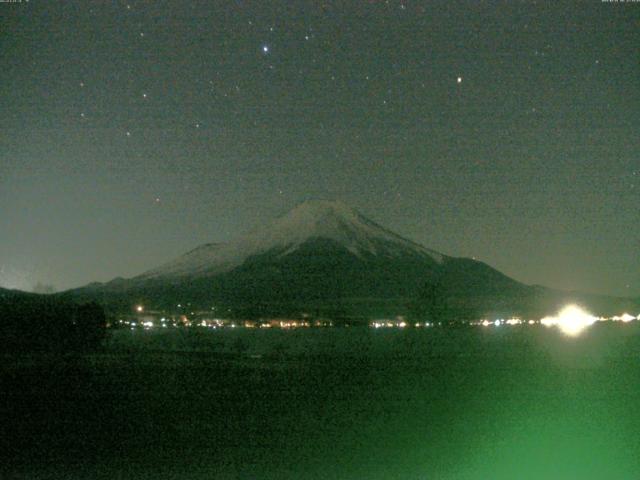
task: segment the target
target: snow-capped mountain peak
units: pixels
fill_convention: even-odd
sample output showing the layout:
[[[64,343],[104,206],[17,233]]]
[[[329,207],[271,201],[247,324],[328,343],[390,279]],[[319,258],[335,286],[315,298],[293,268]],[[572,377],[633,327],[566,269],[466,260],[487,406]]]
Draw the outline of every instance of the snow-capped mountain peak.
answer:
[[[313,239],[331,240],[349,251],[355,256],[378,255],[394,256],[410,254],[428,258],[439,263],[444,259],[442,255],[403,238],[389,231],[363,216],[355,210],[340,202],[335,201],[315,200],[304,202],[270,224],[256,229],[228,244],[206,244],[156,269],[147,272],[138,278],[145,279],[169,276],[192,276],[217,274],[230,270],[240,265],[249,257],[277,250],[279,256],[285,256],[295,251],[304,243]]]
[[[376,255],[380,253],[380,246],[384,244],[396,244],[408,248],[412,248],[431,255],[434,259],[440,261],[440,255],[405,239],[385,229],[357,212],[343,203],[338,201],[315,200],[304,202],[265,228],[253,232],[244,238],[245,244],[252,244],[253,249],[265,251],[282,246],[289,246],[287,252],[293,251],[301,244],[310,239],[321,238],[333,240],[358,256],[367,253]]]

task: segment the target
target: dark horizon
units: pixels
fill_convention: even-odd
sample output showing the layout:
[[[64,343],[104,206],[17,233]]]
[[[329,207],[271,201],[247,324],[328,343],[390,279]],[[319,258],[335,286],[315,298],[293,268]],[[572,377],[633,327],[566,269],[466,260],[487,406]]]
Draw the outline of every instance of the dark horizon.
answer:
[[[198,2],[21,2],[0,4],[3,21],[0,95],[4,100],[5,135],[0,143],[0,287],[60,291],[94,282],[135,276],[205,243],[227,241],[282,214],[308,198],[338,199],[397,234],[449,256],[476,258],[524,284],[629,297],[640,297],[640,259],[634,226],[638,224],[640,65],[636,62],[640,35],[636,19],[640,4],[630,2],[536,3],[480,5],[474,2],[428,4],[400,1],[342,4],[255,2],[224,5]]]

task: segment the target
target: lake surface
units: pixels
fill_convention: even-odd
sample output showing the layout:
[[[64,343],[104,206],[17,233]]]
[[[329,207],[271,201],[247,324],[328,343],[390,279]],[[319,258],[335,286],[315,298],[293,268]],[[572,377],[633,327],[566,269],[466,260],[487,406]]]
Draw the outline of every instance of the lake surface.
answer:
[[[2,478],[77,479],[477,479],[630,479],[640,477],[640,325],[632,324],[596,324],[576,339],[538,325],[493,328],[377,330],[366,328],[348,328],[281,330],[195,330],[117,331],[108,342],[106,352],[75,360],[3,357],[0,395]]]

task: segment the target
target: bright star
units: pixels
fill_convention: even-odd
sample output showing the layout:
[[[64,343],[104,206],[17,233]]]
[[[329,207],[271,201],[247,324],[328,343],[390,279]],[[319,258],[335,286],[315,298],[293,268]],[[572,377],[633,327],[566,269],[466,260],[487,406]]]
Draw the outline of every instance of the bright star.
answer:
[[[262,48],[264,54],[265,52],[265,54],[269,52],[269,48],[268,45],[263,45]]]
[[[458,76],[457,78],[457,82],[458,84],[462,83],[462,79],[463,80],[461,76]]]

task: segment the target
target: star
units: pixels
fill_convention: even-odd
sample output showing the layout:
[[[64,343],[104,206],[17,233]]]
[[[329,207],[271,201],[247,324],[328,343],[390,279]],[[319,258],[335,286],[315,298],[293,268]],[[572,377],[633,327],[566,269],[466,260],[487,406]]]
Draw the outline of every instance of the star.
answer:
[[[84,82],[80,82],[80,84],[79,84],[81,88],[84,88],[85,85]]]
[[[264,54],[270,53],[269,52],[269,46],[265,44],[265,45],[262,46],[262,50]]]
[[[143,92],[142,97],[146,99],[147,98],[147,94],[145,92],[144,94]]]
[[[457,79],[457,83],[460,84],[462,83],[463,79],[461,76],[458,76]]]
[[[127,131],[126,134],[127,137],[130,137],[131,136],[131,132],[129,131]]]
[[[140,32],[140,37],[144,37],[145,36],[144,32]]]

